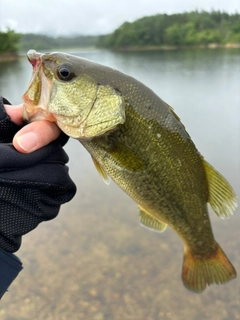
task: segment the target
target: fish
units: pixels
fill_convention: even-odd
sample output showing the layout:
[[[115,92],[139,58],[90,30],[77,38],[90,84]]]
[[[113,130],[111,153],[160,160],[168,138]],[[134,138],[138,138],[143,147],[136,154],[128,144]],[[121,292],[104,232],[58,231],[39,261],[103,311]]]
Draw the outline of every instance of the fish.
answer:
[[[232,215],[237,205],[236,195],[227,180],[208,163],[197,149],[174,109],[155,94],[152,90],[136,79],[110,67],[79,57],[60,52],[46,53],[39,53],[31,49],[27,54],[28,59],[34,69],[28,88],[23,96],[24,108],[23,118],[28,122],[44,120],[55,122],[61,130],[71,137],[79,140],[91,156],[96,169],[107,184],[112,180],[138,204],[140,224],[152,230],[162,233],[169,225],[183,241],[184,249],[182,268],[182,279],[184,286],[192,292],[199,293],[212,284],[223,284],[237,277],[236,270],[214,238],[208,211],[208,203],[219,218],[225,219]]]

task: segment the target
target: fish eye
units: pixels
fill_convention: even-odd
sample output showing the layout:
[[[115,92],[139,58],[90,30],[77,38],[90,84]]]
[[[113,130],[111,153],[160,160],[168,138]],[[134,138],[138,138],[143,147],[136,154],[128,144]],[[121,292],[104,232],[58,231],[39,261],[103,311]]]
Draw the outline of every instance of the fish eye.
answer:
[[[64,65],[60,65],[57,70],[57,75],[59,79],[64,81],[68,81],[72,80],[75,76],[75,74],[71,66],[70,65],[62,64]]]

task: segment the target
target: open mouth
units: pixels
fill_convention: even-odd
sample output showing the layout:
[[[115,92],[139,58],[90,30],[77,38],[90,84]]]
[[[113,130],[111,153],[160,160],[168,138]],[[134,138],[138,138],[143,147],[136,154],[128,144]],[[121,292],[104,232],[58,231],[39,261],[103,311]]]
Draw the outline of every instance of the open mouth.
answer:
[[[51,84],[46,77],[43,72],[41,57],[41,54],[36,52],[35,50],[29,50],[27,55],[29,61],[33,67],[33,72],[31,80],[28,88],[22,98],[24,103],[23,114],[23,118],[24,122],[30,122],[35,121],[46,120],[52,122],[56,122],[56,118],[53,114],[48,111],[48,105],[50,98],[49,98],[51,90]]]

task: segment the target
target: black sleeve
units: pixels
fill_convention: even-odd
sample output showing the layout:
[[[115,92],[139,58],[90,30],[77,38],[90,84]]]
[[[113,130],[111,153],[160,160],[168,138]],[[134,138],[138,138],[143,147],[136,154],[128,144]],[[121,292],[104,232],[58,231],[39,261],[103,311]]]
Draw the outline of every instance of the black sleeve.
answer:
[[[13,254],[3,251],[5,250],[0,249],[0,299],[7,290],[12,282],[16,278],[18,274],[22,269],[22,264],[20,260]]]

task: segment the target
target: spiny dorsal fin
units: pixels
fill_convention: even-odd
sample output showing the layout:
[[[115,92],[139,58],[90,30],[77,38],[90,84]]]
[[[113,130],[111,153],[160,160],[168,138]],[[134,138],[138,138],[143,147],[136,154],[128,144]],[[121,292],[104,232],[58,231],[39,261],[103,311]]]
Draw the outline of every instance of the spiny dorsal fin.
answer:
[[[203,163],[205,170],[208,182],[209,193],[208,197],[208,201],[214,211],[217,215],[219,217],[223,219],[227,218],[234,213],[234,211],[237,206],[237,201],[236,196],[232,188],[225,178],[212,167],[207,161],[203,160]]]
[[[177,114],[175,113],[174,108],[170,106],[170,105],[165,102],[168,107],[171,111],[177,120],[181,122],[181,120]]]
[[[154,231],[161,232],[163,232],[166,228],[167,226],[168,225],[160,221],[154,217],[146,211],[139,206],[140,216],[140,224],[145,227]]]
[[[92,159],[95,166],[97,170],[97,171],[103,179],[106,184],[109,185],[110,183],[110,179],[103,167],[102,167],[96,159],[92,156]]]

